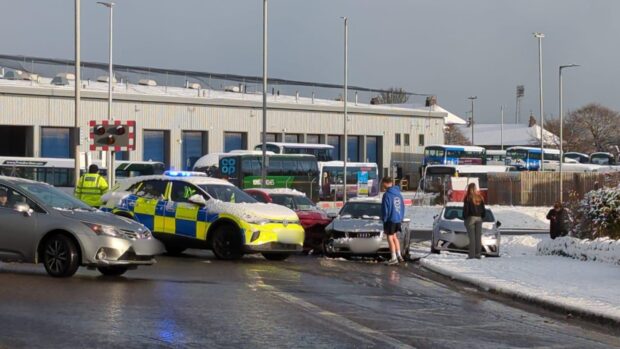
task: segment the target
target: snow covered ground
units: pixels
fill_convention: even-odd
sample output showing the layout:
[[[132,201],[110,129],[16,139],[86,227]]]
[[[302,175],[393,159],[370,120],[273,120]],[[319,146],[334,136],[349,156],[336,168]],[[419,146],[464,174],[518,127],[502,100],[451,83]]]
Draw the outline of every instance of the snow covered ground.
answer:
[[[440,274],[490,290],[524,299],[529,299],[563,308],[569,312],[582,313],[599,316],[620,322],[620,267],[612,264],[577,260],[565,257],[537,255],[537,247],[540,242],[550,239],[545,234],[535,235],[503,236],[501,244],[502,256],[498,258],[484,258],[480,260],[467,260],[465,254],[445,253],[427,256],[420,261],[423,266]],[[429,242],[412,246],[412,255],[417,256],[425,255],[429,250]]]
[[[549,229],[549,223],[546,219],[546,215],[549,208],[545,207],[506,206],[505,206],[488,206],[502,224],[502,230],[514,230],[535,231],[542,230],[544,231]],[[434,217],[440,213],[442,206],[413,206],[405,208],[407,217],[411,219],[410,227],[414,230],[432,230]]]

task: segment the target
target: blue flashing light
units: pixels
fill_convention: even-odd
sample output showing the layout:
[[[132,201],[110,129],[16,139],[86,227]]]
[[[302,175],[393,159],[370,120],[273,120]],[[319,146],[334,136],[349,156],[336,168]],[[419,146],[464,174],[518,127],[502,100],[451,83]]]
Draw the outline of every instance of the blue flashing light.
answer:
[[[187,171],[165,171],[164,174],[165,176],[176,177],[183,177],[202,176],[206,176],[206,173]]]

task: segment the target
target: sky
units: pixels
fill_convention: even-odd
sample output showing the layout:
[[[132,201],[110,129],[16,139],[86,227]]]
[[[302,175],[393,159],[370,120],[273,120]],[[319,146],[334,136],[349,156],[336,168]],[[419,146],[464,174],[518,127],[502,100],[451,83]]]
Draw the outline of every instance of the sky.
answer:
[[[500,123],[500,106],[504,106],[506,122],[515,122],[515,92],[517,84],[526,86],[521,106],[521,120],[526,121],[531,111],[539,116],[538,59],[538,42],[531,33],[543,31],[543,84],[545,118],[558,116],[558,66],[576,62],[580,67],[564,71],[564,111],[573,110],[593,101],[619,111],[620,41],[620,0],[269,0],[269,77],[341,84],[343,80],[343,16],[349,17],[349,84],[375,88],[401,87],[412,92],[436,95],[441,106],[465,118],[471,107],[468,97],[475,96],[475,118],[477,122]],[[262,0],[116,0],[114,19],[114,62],[122,64],[261,76],[262,72]],[[3,0],[0,27],[1,53],[44,57],[73,59],[73,22],[74,0]],[[82,0],[82,60],[108,62],[108,11],[93,0]],[[423,97],[416,97],[411,102],[423,103]]]

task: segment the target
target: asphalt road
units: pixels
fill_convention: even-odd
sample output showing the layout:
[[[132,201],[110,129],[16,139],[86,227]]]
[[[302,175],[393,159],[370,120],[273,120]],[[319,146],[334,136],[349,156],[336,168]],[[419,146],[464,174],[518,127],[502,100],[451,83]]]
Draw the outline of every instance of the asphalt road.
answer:
[[[182,257],[160,257],[157,265],[128,272],[124,278],[102,278],[96,271],[82,270],[72,279],[56,279],[46,276],[41,266],[9,264],[0,265],[0,348],[94,348],[103,347],[148,348],[166,347],[183,348],[528,348],[597,348],[620,347],[620,330],[586,324],[579,320],[491,298],[482,292],[449,282],[437,282],[434,276],[412,264],[390,267],[377,263],[296,256],[284,262],[269,262],[257,256],[248,256],[237,262],[217,261],[209,252],[193,251]]]

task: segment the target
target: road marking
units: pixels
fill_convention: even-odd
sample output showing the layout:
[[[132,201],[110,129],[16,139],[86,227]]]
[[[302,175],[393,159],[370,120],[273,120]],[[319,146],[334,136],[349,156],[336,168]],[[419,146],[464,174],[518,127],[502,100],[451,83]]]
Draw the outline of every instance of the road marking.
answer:
[[[386,335],[379,331],[369,328],[340,315],[321,308],[291,294],[280,290],[273,286],[265,284],[260,276],[256,274],[256,283],[252,286],[264,290],[286,302],[296,306],[310,313],[315,314],[336,325],[331,329],[339,331],[358,340],[372,344],[380,342],[392,348],[415,349],[415,348],[396,339]]]

